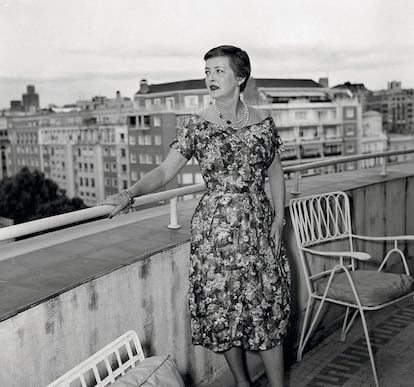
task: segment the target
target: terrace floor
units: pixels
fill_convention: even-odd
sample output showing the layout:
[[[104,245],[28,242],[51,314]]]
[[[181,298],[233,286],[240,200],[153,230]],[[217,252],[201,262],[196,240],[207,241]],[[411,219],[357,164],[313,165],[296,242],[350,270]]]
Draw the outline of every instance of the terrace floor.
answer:
[[[339,330],[334,332],[306,353],[300,363],[295,363],[287,368],[285,386],[294,387],[310,386],[315,387],[368,387],[375,386],[365,340],[360,319],[356,320],[344,343],[339,342]],[[414,387],[414,300],[408,300],[389,308],[368,314],[368,322],[371,334],[371,342],[373,343],[380,385],[384,387]],[[268,387],[267,379],[263,376],[259,381],[255,383],[255,387]]]

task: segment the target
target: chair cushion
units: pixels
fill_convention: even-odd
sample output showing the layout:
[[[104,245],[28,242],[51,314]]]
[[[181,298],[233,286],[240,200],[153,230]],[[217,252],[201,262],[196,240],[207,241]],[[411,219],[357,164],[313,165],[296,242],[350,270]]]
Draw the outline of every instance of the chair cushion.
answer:
[[[409,293],[414,290],[414,279],[410,276],[402,274],[397,274],[366,270],[358,270],[350,272],[362,305],[365,306],[375,306],[383,304]],[[328,297],[351,303],[356,303],[355,297],[346,274],[343,272],[336,275],[327,293]],[[316,281],[316,290],[319,295],[323,295],[328,281],[327,277]]]
[[[131,369],[124,375],[115,381],[115,383],[111,384],[111,387],[140,387],[138,386],[153,387],[159,386],[168,387],[185,387],[182,377],[178,371],[174,362],[170,355],[164,356],[153,356],[140,361],[135,367]]]

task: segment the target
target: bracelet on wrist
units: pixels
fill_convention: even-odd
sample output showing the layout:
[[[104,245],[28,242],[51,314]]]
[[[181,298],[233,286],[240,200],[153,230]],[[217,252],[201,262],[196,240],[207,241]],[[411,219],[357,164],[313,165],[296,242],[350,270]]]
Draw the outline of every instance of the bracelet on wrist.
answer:
[[[121,196],[127,197],[129,199],[128,208],[132,207],[135,201],[135,200],[134,196],[132,192],[128,190],[123,190],[118,194]]]

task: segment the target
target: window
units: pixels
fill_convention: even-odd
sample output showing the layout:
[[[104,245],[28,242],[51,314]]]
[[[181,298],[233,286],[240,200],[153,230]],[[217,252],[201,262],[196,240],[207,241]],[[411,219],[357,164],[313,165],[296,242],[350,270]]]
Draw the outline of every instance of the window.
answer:
[[[155,157],[155,163],[158,165],[162,163],[163,159],[162,155],[160,154],[156,154]]]
[[[138,145],[145,145],[145,136],[143,135],[138,135]]]
[[[140,179],[142,179],[144,177],[146,173],[142,171],[140,173]]]
[[[105,156],[109,156],[109,150],[106,146],[104,149],[104,153],[103,151],[104,155]]]
[[[83,186],[83,179],[81,176],[80,179],[79,185],[82,186]]]
[[[117,187],[117,179],[116,178],[112,178],[112,187]]]
[[[346,126],[345,131],[345,135],[347,136],[351,136],[355,135],[355,127],[353,126]]]
[[[295,119],[303,120],[307,118],[307,111],[296,111],[295,114]]]
[[[139,162],[142,164],[152,164],[152,155],[148,154],[140,154],[139,157]]]
[[[120,133],[120,140],[121,142],[125,142],[125,134],[124,133]]]
[[[106,172],[110,170],[109,163],[105,163],[104,166],[104,171],[106,171]]]
[[[117,170],[117,166],[116,163],[112,163],[111,167],[112,169],[112,171],[116,171]]]
[[[153,119],[153,126],[156,127],[160,127],[161,125],[161,120],[159,116],[154,116]]]
[[[136,137],[132,135],[130,135],[129,138],[129,144],[132,145],[136,145]]]
[[[109,178],[105,178],[105,185],[106,187],[110,187],[111,183],[110,185],[111,182]]]
[[[127,167],[126,164],[122,164],[121,167],[122,172],[126,172],[127,171]]]
[[[345,118],[350,119],[351,119],[355,118],[356,114],[355,109],[354,107],[346,107],[345,110]]]
[[[143,117],[143,127],[149,127],[150,125],[150,116],[146,115],[144,116]]]
[[[132,126],[136,126],[136,117],[134,116],[128,116],[128,125]]]
[[[138,179],[138,173],[136,171],[132,171],[131,173],[131,177],[132,181],[137,181]]]
[[[123,180],[122,183],[123,188],[121,189],[125,189],[124,190],[128,188],[128,182],[125,180]]]
[[[112,157],[116,157],[116,149],[115,148],[111,148],[110,151],[110,156]]]
[[[137,161],[137,157],[135,153],[130,153],[130,162],[135,164]]]
[[[153,100],[153,104],[155,108],[159,108],[161,104],[161,100],[160,98],[156,98]]]
[[[353,153],[355,152],[355,148],[354,144],[347,144],[346,147],[346,153]]]
[[[166,106],[168,110],[173,110],[175,108],[175,104],[174,97],[167,97],[166,100]]]
[[[154,135],[154,144],[157,145],[162,145],[162,139],[161,135]]]
[[[126,149],[125,148],[121,148],[121,157],[124,158],[126,157]]]
[[[91,178],[91,187],[95,187],[95,179],[93,178]]]
[[[151,99],[146,99],[145,101],[145,105],[146,109],[150,110],[152,106],[151,101]]]
[[[145,137],[145,145],[152,145],[152,142],[151,135],[147,135],[143,136]]]
[[[199,96],[195,95],[184,96],[184,104],[186,108],[198,108],[198,97]]]

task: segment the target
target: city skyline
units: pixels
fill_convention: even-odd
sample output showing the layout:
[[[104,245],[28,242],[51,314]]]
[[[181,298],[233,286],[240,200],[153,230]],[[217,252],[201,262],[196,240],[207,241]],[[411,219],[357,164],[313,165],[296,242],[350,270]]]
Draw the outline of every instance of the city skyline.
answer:
[[[286,78],[310,78],[317,81],[320,77],[328,77],[331,86],[348,81],[365,84],[368,89],[385,89],[388,81],[399,80],[404,88],[414,87],[414,47],[410,42],[414,40],[414,30],[410,25],[414,12],[414,4],[406,0],[369,0],[362,3],[355,0],[346,3],[326,0],[281,2],[268,0],[254,1],[215,0],[205,1],[175,0],[129,1],[74,1],[70,2],[43,0],[34,3],[27,0],[0,1],[0,108],[8,108],[11,100],[21,99],[27,84],[35,84],[42,108],[51,103],[61,105],[101,95],[113,98],[118,89],[123,96],[130,97],[139,89],[140,79],[146,78],[151,84],[203,77],[203,55],[209,48],[222,44],[233,44],[246,49],[252,60],[252,76],[257,77]]]

